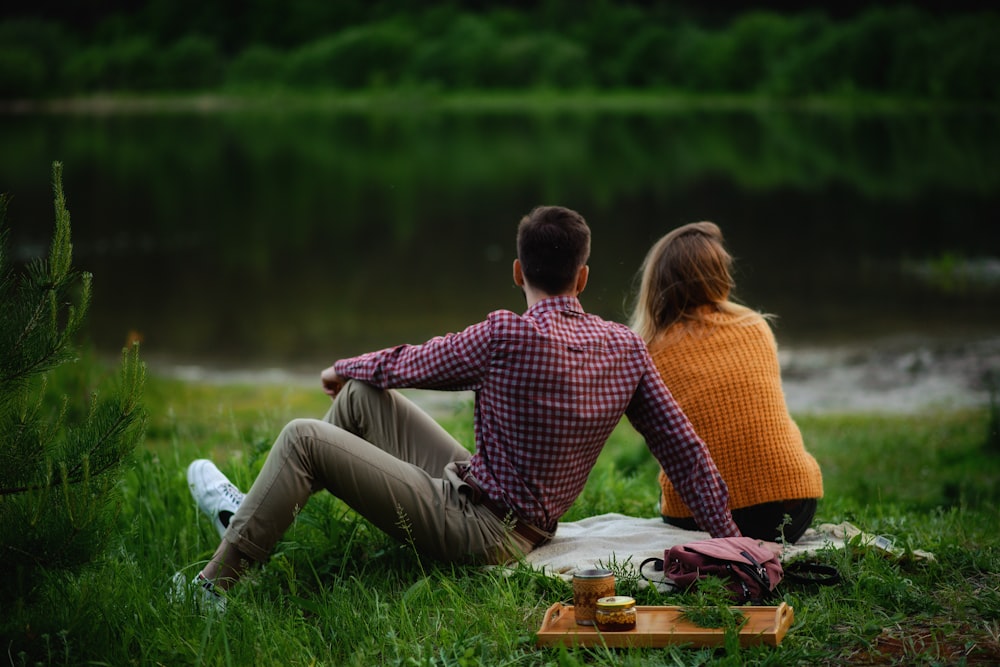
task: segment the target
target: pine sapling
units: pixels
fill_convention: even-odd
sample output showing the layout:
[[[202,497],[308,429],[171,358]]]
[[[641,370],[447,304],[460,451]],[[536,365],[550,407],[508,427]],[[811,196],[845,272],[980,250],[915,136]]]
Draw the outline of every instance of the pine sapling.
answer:
[[[53,163],[53,187],[55,195],[55,228],[48,259],[36,259],[15,275],[7,250],[6,197],[0,197],[0,402],[0,571],[7,573],[0,584],[0,600],[24,599],[38,583],[38,572],[75,569],[93,560],[107,544],[114,526],[118,481],[144,431],[145,413],[140,402],[146,373],[135,346],[123,350],[121,368],[117,378],[103,383],[86,383],[90,396],[60,395],[57,389],[68,375],[91,372],[79,359],[75,341],[88,309],[91,292],[91,274],[73,270],[69,212],[63,195],[61,163]]]

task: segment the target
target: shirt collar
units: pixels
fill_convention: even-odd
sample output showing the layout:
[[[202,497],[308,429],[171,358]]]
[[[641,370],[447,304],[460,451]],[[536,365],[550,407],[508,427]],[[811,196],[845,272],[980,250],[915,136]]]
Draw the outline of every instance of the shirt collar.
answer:
[[[535,316],[547,312],[568,312],[584,316],[585,312],[577,297],[562,295],[558,296],[548,297],[537,302],[525,312],[525,316]]]

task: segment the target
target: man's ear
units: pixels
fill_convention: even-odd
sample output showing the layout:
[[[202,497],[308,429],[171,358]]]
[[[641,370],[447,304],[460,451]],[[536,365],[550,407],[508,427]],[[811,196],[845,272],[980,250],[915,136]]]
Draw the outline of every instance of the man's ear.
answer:
[[[587,284],[589,276],[589,265],[584,265],[579,269],[576,282],[576,294],[578,295],[583,292]]]
[[[513,279],[515,284],[519,287],[524,287],[524,278],[522,266],[519,260],[515,258],[513,262]]]

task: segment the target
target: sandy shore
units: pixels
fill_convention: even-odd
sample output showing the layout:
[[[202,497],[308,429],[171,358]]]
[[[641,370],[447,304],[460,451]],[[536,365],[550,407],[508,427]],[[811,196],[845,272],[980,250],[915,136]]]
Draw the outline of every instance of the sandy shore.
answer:
[[[994,393],[1000,392],[1000,337],[967,341],[910,341],[889,340],[862,347],[806,348],[783,350],[780,354],[786,398],[792,413],[870,412],[913,413],[936,409],[957,409],[989,405],[991,384]]]

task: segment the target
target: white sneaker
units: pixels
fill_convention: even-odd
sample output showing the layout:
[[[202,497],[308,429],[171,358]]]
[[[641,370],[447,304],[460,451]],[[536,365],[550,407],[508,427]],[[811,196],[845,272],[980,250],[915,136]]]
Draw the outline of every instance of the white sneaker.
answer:
[[[200,611],[219,612],[224,612],[226,607],[226,599],[216,589],[214,585],[199,573],[194,579],[188,581],[187,576],[183,572],[179,571],[173,575],[170,588],[167,595],[170,601],[177,604],[191,604]]]
[[[220,512],[229,512],[235,514],[245,496],[212,462],[206,459],[199,459],[192,462],[187,469],[187,478],[190,491],[199,508],[212,522],[221,537],[225,534],[227,528],[220,519]]]

